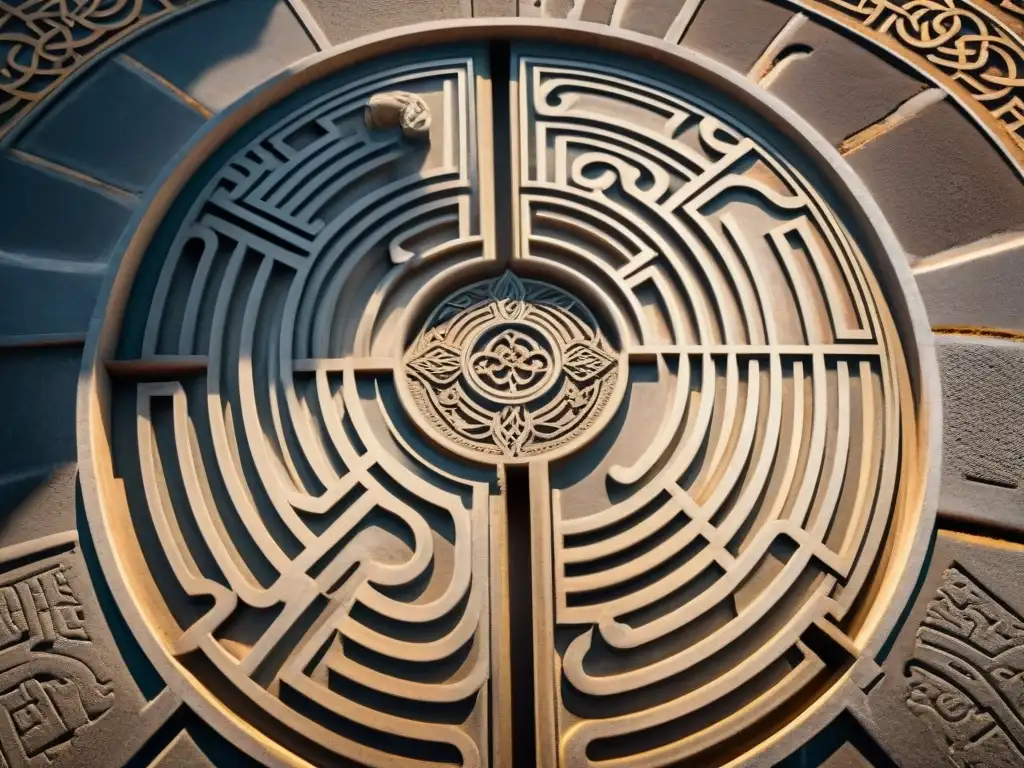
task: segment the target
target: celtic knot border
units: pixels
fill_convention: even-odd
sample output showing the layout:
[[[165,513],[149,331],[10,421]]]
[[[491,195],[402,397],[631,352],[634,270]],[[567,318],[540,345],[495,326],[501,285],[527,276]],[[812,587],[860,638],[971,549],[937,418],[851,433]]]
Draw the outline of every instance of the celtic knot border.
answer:
[[[25,0],[19,4],[0,0],[0,138],[10,131],[21,119],[76,71],[111,45],[144,27],[173,13],[198,4],[200,0]]]
[[[841,0],[805,0],[801,5],[820,12],[825,9],[836,12],[841,22],[847,19],[855,19],[867,34],[898,53],[907,52],[927,62],[930,70],[955,88],[963,90],[975,104],[978,111],[986,114],[1009,138],[1010,149],[1020,161],[1024,160],[1024,40],[998,18],[978,5],[964,0],[912,0],[902,3],[885,0],[860,0],[856,2]],[[1010,5],[1008,11],[1020,16],[1024,11]],[[825,13],[835,19],[836,13]]]

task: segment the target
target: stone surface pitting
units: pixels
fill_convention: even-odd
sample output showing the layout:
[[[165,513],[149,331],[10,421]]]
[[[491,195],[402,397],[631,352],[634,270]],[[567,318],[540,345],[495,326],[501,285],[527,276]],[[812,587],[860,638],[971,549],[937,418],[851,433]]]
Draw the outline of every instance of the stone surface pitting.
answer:
[[[518,278],[512,272],[462,290],[446,298],[429,319],[404,360],[415,402],[443,437],[488,456],[510,459],[537,455],[563,445],[592,425],[604,409],[618,380],[618,357],[603,337],[592,314],[577,298],[549,284]]]

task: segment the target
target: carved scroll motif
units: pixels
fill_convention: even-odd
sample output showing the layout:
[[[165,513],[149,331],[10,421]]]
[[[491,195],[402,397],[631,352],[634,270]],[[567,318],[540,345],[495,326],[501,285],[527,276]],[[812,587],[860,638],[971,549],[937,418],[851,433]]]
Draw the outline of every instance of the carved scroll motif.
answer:
[[[195,0],[0,0],[0,135],[17,119],[59,86],[69,75],[109,45],[150,23],[184,7]]]
[[[448,297],[428,320],[424,330],[405,357],[414,398],[423,413],[445,438],[479,453],[509,459],[536,455],[564,445],[592,425],[606,406],[618,377],[618,359],[605,341],[592,314],[577,299],[555,287],[534,281],[522,281],[510,272],[483,285],[472,286]]]
[[[1007,768],[1024,764],[1024,619],[1009,609],[961,568],[955,565],[946,571],[936,597],[929,603],[926,615],[918,631],[914,657],[908,666],[907,707],[926,722],[946,747],[951,764],[963,768],[982,765],[993,768]]]

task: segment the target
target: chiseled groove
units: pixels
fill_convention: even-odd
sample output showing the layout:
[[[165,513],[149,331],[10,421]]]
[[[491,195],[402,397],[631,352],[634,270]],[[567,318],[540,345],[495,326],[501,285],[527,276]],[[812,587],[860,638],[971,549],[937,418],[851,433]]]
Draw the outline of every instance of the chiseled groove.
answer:
[[[322,51],[332,47],[332,43],[312,13],[307,6],[304,0],[286,0],[291,9],[317,48]]]
[[[138,359],[121,360],[113,359],[105,361],[104,366],[109,376],[114,379],[142,381],[202,375],[207,371],[209,360],[205,355],[155,355]]]
[[[814,49],[805,45],[795,44],[785,48],[771,64],[769,68],[757,82],[761,87],[767,89],[793,64],[812,55]]]
[[[84,346],[87,336],[83,333],[43,333],[45,334],[0,335],[0,350],[39,349],[63,347],[77,347]]]
[[[74,260],[13,253],[0,250],[0,266],[9,266],[29,270],[68,274],[97,275],[105,272],[108,265],[107,261],[97,262],[86,262]]]
[[[948,94],[940,88],[929,88],[911,97],[903,102],[891,112],[871,125],[858,131],[842,141],[838,147],[841,155],[846,156],[855,152],[877,139],[916,117],[929,107],[945,99]]]
[[[785,59],[784,55],[788,47],[792,45],[796,34],[807,21],[807,16],[802,13],[796,13],[782,28],[768,45],[748,73],[748,78],[761,85],[767,85],[764,81],[775,68],[783,64]],[[806,51],[798,52],[807,55]]]
[[[986,238],[971,244],[921,258],[910,268],[915,276],[957,266],[985,258],[1002,256],[1008,252],[1019,250],[1024,254],[1024,233],[1017,232],[1009,235]]]
[[[683,0],[680,10],[664,36],[665,40],[671,43],[680,44],[694,18],[705,0]]]
[[[126,53],[122,53],[116,57],[115,61],[119,64],[152,82],[200,115],[207,119],[213,117],[213,112],[208,108],[169,80]]]
[[[1004,329],[981,326],[966,326],[938,325],[931,328],[935,334],[944,335],[959,336],[1018,342],[1024,342],[1024,330]]]
[[[6,150],[14,159],[70,181],[78,185],[98,191],[109,198],[130,208],[138,202],[139,198],[135,193],[100,180],[89,175],[16,148]]]

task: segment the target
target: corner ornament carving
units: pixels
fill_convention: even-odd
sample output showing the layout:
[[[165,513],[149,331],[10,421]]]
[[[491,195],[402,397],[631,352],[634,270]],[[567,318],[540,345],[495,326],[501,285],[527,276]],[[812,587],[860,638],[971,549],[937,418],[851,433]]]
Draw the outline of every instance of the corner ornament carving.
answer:
[[[963,570],[955,566],[948,569],[918,631],[914,657],[908,665],[907,707],[933,730],[946,748],[950,764],[962,768],[984,765],[993,768],[1010,768],[1024,764],[1024,642],[1024,619],[1003,604]]]
[[[23,0],[19,2],[0,2],[0,138],[76,70],[114,43],[153,22],[192,4],[196,0]]]
[[[1024,40],[994,14],[975,2],[968,0],[911,0],[907,2],[891,2],[887,0],[808,0],[809,7],[837,12],[839,21],[855,20],[863,33],[893,50],[924,60],[932,72],[955,89],[962,89],[980,112],[1004,131],[1018,160],[1024,160]],[[1020,16],[1020,8],[1010,8],[1011,13]]]

